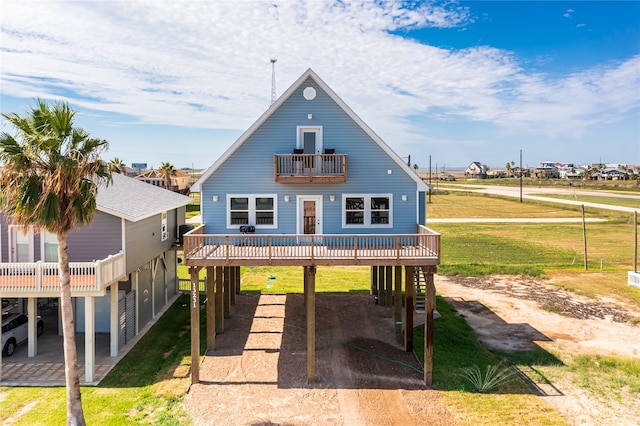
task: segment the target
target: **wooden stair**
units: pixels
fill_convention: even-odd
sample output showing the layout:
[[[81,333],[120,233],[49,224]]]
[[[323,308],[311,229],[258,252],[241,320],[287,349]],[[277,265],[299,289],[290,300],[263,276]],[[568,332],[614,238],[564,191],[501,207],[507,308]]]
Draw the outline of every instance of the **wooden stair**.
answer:
[[[424,311],[425,307],[426,283],[426,274],[422,267],[415,267],[414,270],[415,299],[415,311]]]

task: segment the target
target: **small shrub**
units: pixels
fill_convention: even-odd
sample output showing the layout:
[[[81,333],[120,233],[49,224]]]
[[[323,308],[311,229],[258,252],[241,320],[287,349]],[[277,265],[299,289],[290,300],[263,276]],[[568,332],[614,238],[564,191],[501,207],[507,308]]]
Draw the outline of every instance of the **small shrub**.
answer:
[[[474,387],[476,392],[489,392],[497,388],[501,384],[510,378],[515,373],[507,368],[503,368],[499,365],[488,365],[484,376],[478,366],[474,366],[464,369],[461,374],[463,378],[467,379]]]

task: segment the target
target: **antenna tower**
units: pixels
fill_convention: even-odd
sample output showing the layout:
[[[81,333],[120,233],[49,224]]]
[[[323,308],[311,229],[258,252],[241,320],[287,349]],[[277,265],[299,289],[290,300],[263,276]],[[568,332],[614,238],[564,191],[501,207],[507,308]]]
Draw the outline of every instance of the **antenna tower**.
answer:
[[[271,99],[271,104],[275,103],[276,97],[276,89],[275,68],[275,63],[277,62],[277,58],[272,58],[270,62],[271,62],[272,66],[272,78]]]

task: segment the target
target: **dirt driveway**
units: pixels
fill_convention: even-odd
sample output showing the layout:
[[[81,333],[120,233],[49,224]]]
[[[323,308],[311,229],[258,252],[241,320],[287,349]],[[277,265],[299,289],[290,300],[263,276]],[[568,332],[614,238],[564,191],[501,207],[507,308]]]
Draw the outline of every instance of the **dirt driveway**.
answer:
[[[267,295],[241,294],[232,310],[232,318],[226,321],[224,334],[217,336],[217,350],[205,358],[201,366],[201,384],[192,386],[185,400],[187,411],[197,425],[451,425],[457,422],[441,401],[438,392],[423,388],[420,367],[413,354],[404,352],[386,308],[374,305],[368,295],[317,294],[316,384],[306,384],[306,346],[303,295]],[[514,277],[452,278],[436,276],[436,288],[467,320],[485,345],[507,350],[532,348],[537,345],[549,351],[640,357],[640,327],[629,323],[628,319],[640,314],[611,301],[595,301],[579,297],[538,280]],[[573,425],[636,425],[640,414],[640,401],[602,401],[581,390],[570,380],[558,378],[558,382],[540,386],[540,396]],[[545,305],[555,305],[552,313]]]
[[[202,362],[200,374],[201,384],[192,386],[185,400],[189,415],[197,425],[320,425],[450,425],[455,421],[440,401],[438,392],[424,388],[419,364],[412,353],[404,352],[393,323],[385,308],[374,305],[371,297],[364,295],[338,294],[318,294],[316,302],[317,335],[316,340],[316,384],[306,384],[306,340],[303,296],[298,294],[280,295],[266,295],[242,294],[237,297],[237,305],[232,308],[232,317],[225,325],[225,333],[217,336],[217,350]]]

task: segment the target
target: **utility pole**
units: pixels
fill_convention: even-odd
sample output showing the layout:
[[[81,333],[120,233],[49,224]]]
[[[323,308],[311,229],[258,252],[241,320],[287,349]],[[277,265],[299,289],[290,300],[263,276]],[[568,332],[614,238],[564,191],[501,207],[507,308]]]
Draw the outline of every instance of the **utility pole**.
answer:
[[[523,177],[522,160],[522,149],[520,149],[520,191],[520,200],[521,204],[523,200],[522,190],[523,192],[523,186],[522,188],[523,180],[522,182]]]
[[[429,154],[429,202],[428,200],[429,204],[432,202],[431,198],[432,190],[431,181],[432,177],[431,164],[431,154]]]
[[[271,62],[272,66],[272,79],[271,100],[271,104],[275,103],[276,97],[276,89],[275,68],[275,64],[278,60],[276,58],[272,58],[270,62]]]

